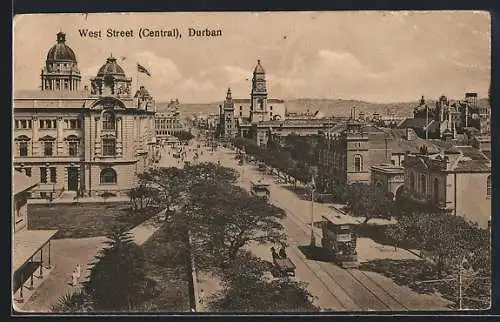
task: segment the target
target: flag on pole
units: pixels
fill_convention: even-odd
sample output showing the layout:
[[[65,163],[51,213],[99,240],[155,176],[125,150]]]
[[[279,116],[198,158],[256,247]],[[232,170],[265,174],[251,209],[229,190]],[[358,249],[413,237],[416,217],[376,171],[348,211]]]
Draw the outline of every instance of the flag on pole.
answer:
[[[144,73],[148,75],[150,77],[151,77],[151,73],[144,67],[138,63],[137,64],[137,71],[140,73]]]

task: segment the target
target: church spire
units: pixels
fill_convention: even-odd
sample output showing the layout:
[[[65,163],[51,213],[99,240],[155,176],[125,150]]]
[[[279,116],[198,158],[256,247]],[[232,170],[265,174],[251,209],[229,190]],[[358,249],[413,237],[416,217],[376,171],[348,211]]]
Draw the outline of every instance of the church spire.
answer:
[[[232,98],[231,90],[228,86],[228,88],[226,96],[226,100],[231,100]]]

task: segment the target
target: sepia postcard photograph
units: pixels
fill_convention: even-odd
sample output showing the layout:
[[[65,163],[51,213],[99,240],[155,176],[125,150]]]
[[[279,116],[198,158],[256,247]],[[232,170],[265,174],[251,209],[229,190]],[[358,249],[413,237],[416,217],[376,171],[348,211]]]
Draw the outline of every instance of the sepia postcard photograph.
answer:
[[[294,11],[285,12],[214,12],[21,14],[13,17],[12,143],[11,304],[13,314],[209,313],[214,314],[362,312],[431,312],[482,311],[491,309],[491,91],[491,18],[486,11]]]

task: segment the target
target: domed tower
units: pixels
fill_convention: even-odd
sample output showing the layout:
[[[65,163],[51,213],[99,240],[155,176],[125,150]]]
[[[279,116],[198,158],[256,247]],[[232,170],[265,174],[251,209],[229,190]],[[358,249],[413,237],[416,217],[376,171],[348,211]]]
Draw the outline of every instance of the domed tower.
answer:
[[[52,90],[77,91],[79,88],[81,77],[74,51],[66,44],[66,34],[60,31],[57,35],[57,42],[48,52],[45,66],[42,70],[41,77],[41,88],[43,91]]]
[[[99,70],[96,77],[91,79],[91,95],[102,96],[130,97],[131,93],[131,84],[132,80],[131,78],[127,78],[121,66],[120,67],[115,58],[111,55],[106,62]]]
[[[267,94],[266,79],[265,72],[259,59],[253,73],[252,83],[251,98],[251,122],[256,122],[265,121],[269,120],[269,114],[267,110]]]

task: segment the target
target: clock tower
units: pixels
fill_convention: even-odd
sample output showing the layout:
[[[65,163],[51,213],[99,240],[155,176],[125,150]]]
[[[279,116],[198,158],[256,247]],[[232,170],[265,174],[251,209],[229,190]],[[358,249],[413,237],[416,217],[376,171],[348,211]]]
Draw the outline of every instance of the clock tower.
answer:
[[[259,59],[253,73],[252,83],[251,98],[250,117],[252,123],[266,121],[270,120],[269,113],[267,110],[267,92],[265,72]]]

